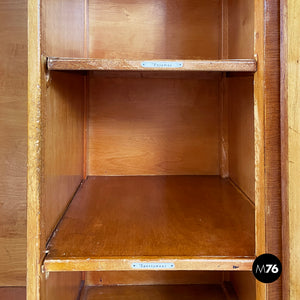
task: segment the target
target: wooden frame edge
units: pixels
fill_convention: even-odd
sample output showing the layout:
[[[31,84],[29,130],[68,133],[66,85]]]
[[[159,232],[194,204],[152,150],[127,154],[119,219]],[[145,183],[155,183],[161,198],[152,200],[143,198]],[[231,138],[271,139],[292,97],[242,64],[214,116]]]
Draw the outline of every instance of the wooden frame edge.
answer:
[[[40,265],[40,256],[41,252],[40,237],[40,206],[42,175],[42,151],[41,146],[42,130],[42,126],[41,105],[42,107],[41,94],[42,85],[41,78],[41,68],[40,27],[40,0],[28,1],[28,159],[27,182],[27,300],[35,300],[40,299],[40,278],[41,274]]]

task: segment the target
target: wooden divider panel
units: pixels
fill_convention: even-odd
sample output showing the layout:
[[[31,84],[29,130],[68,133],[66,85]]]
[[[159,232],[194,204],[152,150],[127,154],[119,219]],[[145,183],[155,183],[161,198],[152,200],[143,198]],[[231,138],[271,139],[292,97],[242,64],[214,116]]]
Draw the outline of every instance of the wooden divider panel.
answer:
[[[228,1],[228,58],[238,59],[245,58],[254,58],[254,0],[222,0],[224,1]]]
[[[42,21],[41,25],[42,33],[42,54],[49,56],[74,57],[84,57],[86,50],[86,44],[85,5],[85,0],[52,0],[50,1],[42,0]]]
[[[206,75],[201,79],[104,78],[97,73],[92,73],[90,77],[89,122],[88,153],[88,175],[159,175],[186,174],[215,175],[219,173],[219,165],[218,142],[219,137],[218,94],[218,76]]]
[[[219,0],[207,0],[203,1],[193,0],[137,0],[133,1],[127,0],[89,0],[89,57],[100,58],[150,59],[159,59],[163,58],[176,59],[183,59],[204,58],[209,59],[218,58],[219,28]]]
[[[254,136],[254,118],[253,79],[252,75],[247,77],[231,77],[227,78],[228,90],[229,114],[229,175],[232,179],[250,199],[254,202],[255,198],[255,159]]]
[[[46,242],[63,213],[68,203],[72,198],[83,177],[83,138],[84,94],[83,75],[76,73],[67,73],[59,72],[51,74],[51,82],[46,92],[43,115],[44,123],[44,175],[43,196],[41,208],[42,222],[42,243]]]

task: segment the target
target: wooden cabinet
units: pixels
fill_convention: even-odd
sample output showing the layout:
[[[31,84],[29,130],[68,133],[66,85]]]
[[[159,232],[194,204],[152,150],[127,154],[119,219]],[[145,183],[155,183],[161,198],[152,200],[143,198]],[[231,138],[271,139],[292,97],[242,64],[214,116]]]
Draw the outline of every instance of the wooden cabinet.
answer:
[[[229,0],[112,0],[35,1],[29,3],[28,192],[28,299],[75,299],[81,292],[81,299],[281,299],[281,280],[271,285],[256,283],[251,273],[253,261],[257,255],[268,252],[281,256],[279,56],[279,1]]]

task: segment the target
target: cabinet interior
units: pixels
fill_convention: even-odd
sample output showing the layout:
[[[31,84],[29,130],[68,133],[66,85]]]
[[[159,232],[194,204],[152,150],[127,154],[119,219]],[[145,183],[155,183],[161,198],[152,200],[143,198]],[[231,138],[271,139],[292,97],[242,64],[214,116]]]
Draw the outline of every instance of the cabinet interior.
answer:
[[[213,72],[176,70],[164,71],[147,70],[131,71],[102,70],[52,71],[45,67],[43,94],[43,128],[44,186],[42,196],[42,225],[41,240],[47,250],[44,266],[50,274],[45,283],[49,299],[55,295],[51,282],[66,277],[79,289],[81,280],[85,278],[85,286],[82,291],[82,299],[109,299],[116,293],[148,296],[180,294],[197,294],[210,295],[210,299],[255,299],[255,283],[250,272],[255,253],[255,167],[254,72]],[[46,57],[77,58],[115,60],[195,60],[254,59],[254,1],[208,0],[104,0],[46,1],[42,3],[42,53],[44,62]],[[140,262],[175,262],[175,269],[154,271],[129,270],[131,265]],[[243,287],[247,281],[252,290],[247,294]]]

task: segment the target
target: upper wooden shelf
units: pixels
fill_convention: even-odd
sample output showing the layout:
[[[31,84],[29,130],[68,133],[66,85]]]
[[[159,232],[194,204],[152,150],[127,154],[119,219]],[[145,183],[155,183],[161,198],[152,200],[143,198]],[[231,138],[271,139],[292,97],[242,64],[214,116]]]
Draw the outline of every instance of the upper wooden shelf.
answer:
[[[133,270],[166,262],[165,268],[173,270],[251,270],[255,252],[254,229],[254,206],[228,181],[215,176],[99,176],[88,178],[77,193],[48,246],[48,254],[44,262],[45,270],[50,271],[62,271]]]
[[[114,59],[75,58],[64,58],[48,57],[47,62],[47,68],[50,70],[82,70],[91,71],[95,70],[104,71],[204,71],[227,72],[256,72],[257,68],[257,63],[255,59],[237,59],[215,60],[159,60],[161,61],[153,60],[136,60]]]

